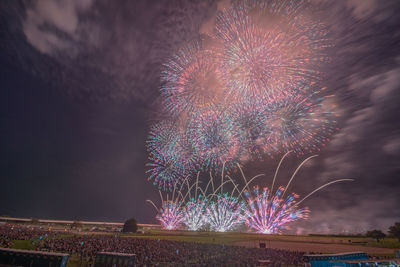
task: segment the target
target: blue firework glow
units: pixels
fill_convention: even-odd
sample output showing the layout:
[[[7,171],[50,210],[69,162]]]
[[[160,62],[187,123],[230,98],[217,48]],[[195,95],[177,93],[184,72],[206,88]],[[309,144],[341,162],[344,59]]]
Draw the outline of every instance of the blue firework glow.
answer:
[[[281,151],[288,151],[292,150],[299,155],[312,152],[321,148],[330,140],[327,136],[333,134],[336,129],[334,125],[335,121],[335,115],[332,111],[333,108],[328,98],[321,97],[317,94],[311,95],[294,94],[281,100],[269,104],[269,113],[268,124],[269,132],[267,135],[267,141],[265,145],[265,151],[268,152],[276,150]]]
[[[173,230],[177,229],[182,222],[183,215],[182,213],[181,202],[177,201],[164,201],[160,210],[156,217],[160,222],[163,228],[164,229],[169,230]]]
[[[161,121],[151,128],[147,144],[150,160],[148,172],[153,183],[161,188],[170,189],[172,185],[198,170],[219,172],[223,165],[228,172],[238,163],[243,165],[246,161],[263,159],[267,155],[272,156],[288,151],[294,151],[298,156],[320,150],[329,141],[329,137],[335,132],[334,98],[328,94],[323,85],[322,65],[330,61],[327,53],[330,43],[327,30],[309,1],[303,0],[262,1],[256,0],[246,0],[233,2],[231,7],[218,12],[212,36],[185,44],[169,58],[163,66],[161,76],[161,92],[164,109],[171,120]]]
[[[203,113],[193,119],[190,130],[190,136],[196,150],[196,154],[198,154],[202,162],[201,164],[203,168],[213,170],[217,172],[220,172],[223,165],[228,169],[232,168],[237,161],[239,160],[241,151],[241,145],[237,136],[232,119],[222,111],[217,110]]]
[[[147,143],[147,147],[149,154],[150,163],[146,164],[151,168],[146,172],[150,173],[149,179],[153,181],[154,185],[157,185],[159,188],[172,190],[173,184],[182,182],[184,178],[191,174],[192,171],[196,169],[196,156],[190,142],[187,141],[186,136],[183,129],[177,126],[177,123],[170,121],[163,121],[156,124],[151,128]]]
[[[289,193],[285,196],[290,185],[299,169],[309,160],[317,156],[314,155],[307,158],[298,166],[285,187],[280,187],[275,191],[273,191],[276,178],[283,159],[291,152],[287,152],[282,158],[275,172],[271,187],[271,191],[267,188],[259,189],[259,186],[255,186],[250,190],[249,184],[255,179],[264,175],[257,175],[248,180],[239,166],[240,171],[245,183],[241,190],[233,179],[226,175],[222,171],[220,184],[216,189],[213,174],[210,173],[210,180],[203,189],[199,187],[199,172],[195,183],[190,185],[189,180],[185,178],[185,182],[181,187],[177,188],[175,183],[171,200],[166,199],[164,200],[160,190],[161,202],[161,208],[158,208],[152,201],[148,200],[157,210],[157,218],[160,222],[163,228],[169,230],[178,229],[184,224],[188,230],[196,231],[209,228],[211,231],[224,232],[233,230],[239,225],[243,223],[251,230],[264,234],[273,234],[278,233],[287,228],[289,223],[302,219],[307,219],[309,212],[308,208],[300,208],[301,203],[315,193],[328,186],[335,183],[354,180],[350,179],[341,179],[329,182],[317,188],[300,200],[296,193]],[[190,196],[191,190],[195,186],[194,197]],[[185,197],[182,193],[187,190]],[[232,186],[225,186],[228,182]],[[207,193],[208,189],[211,189],[211,193]],[[177,195],[176,199],[173,195]],[[185,183],[187,186],[185,190]],[[185,199],[189,196],[188,200]]]
[[[255,186],[252,192],[247,191],[245,192],[246,204],[243,209],[244,213],[243,217],[245,222],[248,227],[255,230],[256,232],[265,234],[278,233],[282,231],[280,230],[286,229],[288,223],[301,219],[306,219],[308,215],[309,211],[306,207],[301,209],[296,206],[296,200],[299,196],[292,192],[285,200],[283,197],[284,187],[279,187],[275,194],[271,195],[269,189],[265,188],[260,192],[258,186]]]

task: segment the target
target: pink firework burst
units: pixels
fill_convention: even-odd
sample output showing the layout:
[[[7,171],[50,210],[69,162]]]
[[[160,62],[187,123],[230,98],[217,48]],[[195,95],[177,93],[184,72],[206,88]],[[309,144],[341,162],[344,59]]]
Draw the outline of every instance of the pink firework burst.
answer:
[[[278,233],[283,229],[287,229],[287,223],[302,219],[306,219],[309,212],[308,208],[299,209],[296,205],[296,201],[299,197],[296,193],[291,193],[288,197],[284,198],[285,187],[279,187],[273,196],[268,188],[263,188],[262,192],[259,191],[259,186],[254,186],[252,193],[248,191],[245,192],[246,202],[244,209],[244,217],[245,224],[259,233],[268,234]]]
[[[174,230],[178,228],[182,221],[183,216],[182,209],[182,205],[183,204],[178,201],[164,201],[156,217],[160,222],[163,228],[163,229],[170,230]]]

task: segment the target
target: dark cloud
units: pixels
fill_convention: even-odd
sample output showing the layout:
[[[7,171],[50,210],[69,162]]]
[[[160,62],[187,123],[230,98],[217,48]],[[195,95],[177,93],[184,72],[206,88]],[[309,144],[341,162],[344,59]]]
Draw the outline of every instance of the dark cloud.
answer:
[[[137,99],[148,101],[158,93],[160,67],[167,57],[184,43],[197,37],[202,23],[215,11],[216,4],[211,1],[115,1],[111,2],[102,0],[66,1],[38,0],[34,1],[23,1],[18,3],[2,2],[2,10],[6,16],[4,38],[9,39],[18,36],[23,43],[6,42],[5,45],[10,57],[18,56],[16,64],[23,66],[57,86],[61,86],[70,94],[86,98],[126,100]]]

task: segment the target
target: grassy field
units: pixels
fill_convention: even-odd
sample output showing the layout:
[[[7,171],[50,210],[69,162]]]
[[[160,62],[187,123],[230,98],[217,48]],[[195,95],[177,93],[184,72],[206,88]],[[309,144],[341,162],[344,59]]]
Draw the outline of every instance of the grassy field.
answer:
[[[266,235],[251,233],[247,233],[229,232],[225,233],[205,232],[173,231],[152,230],[145,234],[120,234],[124,237],[129,237],[148,238],[168,240],[183,241],[191,242],[212,243],[231,245],[235,245],[237,242],[248,241],[261,241],[259,242],[276,241],[294,242],[303,243],[330,244],[344,244],[349,245],[385,248],[400,249],[400,243],[397,239],[391,238],[386,238],[377,242],[375,239],[362,237],[349,237],[327,236],[309,236],[287,235]]]
[[[14,239],[12,248],[16,249],[31,250],[35,250],[36,247],[34,245],[31,240],[15,240]]]

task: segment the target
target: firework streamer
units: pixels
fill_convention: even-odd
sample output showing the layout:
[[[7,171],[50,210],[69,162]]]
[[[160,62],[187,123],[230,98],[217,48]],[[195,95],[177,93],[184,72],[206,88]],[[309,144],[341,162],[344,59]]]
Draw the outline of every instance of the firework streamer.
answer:
[[[267,234],[278,233],[286,227],[287,223],[295,221],[299,219],[303,219],[307,218],[309,212],[308,208],[300,209],[294,209],[295,201],[299,196],[294,193],[290,194],[286,199],[282,198],[283,187],[279,187],[274,196],[270,198],[270,193],[268,188],[263,188],[262,192],[259,191],[259,186],[253,188],[252,195],[249,191],[245,191],[245,195],[247,202],[244,211],[244,219],[246,224],[252,229],[259,233]]]
[[[207,207],[206,212],[208,220],[211,230],[219,232],[224,232],[235,229],[233,228],[242,222],[241,217],[242,206],[242,202],[236,197],[230,197],[227,192],[223,194],[217,194]]]
[[[235,191],[239,192],[237,186],[234,182],[229,176],[225,176],[224,169],[223,167],[221,174],[221,183],[212,193],[208,195],[209,201],[206,207],[206,214],[209,226],[212,231],[220,232],[224,232],[232,230],[238,225],[242,223],[242,218],[241,214],[243,206],[242,200],[234,195]],[[230,195],[228,193],[224,193],[223,190],[225,184],[233,184],[233,189]],[[213,178],[210,174],[210,181],[212,185],[214,185]],[[228,180],[224,181],[225,178],[228,178]]]
[[[222,167],[228,173],[238,164],[243,164],[250,160],[261,160],[267,155],[272,157],[283,152],[291,151],[298,156],[319,151],[329,141],[329,137],[335,132],[335,102],[333,96],[327,94],[323,82],[322,64],[328,62],[327,49],[332,46],[325,26],[307,0],[291,0],[273,1],[247,0],[233,2],[230,8],[220,11],[217,16],[213,33],[208,40],[195,40],[184,45],[171,56],[162,67],[161,80],[161,93],[164,107],[171,119],[157,123],[151,128],[147,144],[149,155],[149,179],[161,189],[170,190],[175,182],[181,183],[183,178],[200,170],[208,172],[219,173]]]
[[[175,183],[171,199],[169,199],[169,193],[166,194],[166,201],[163,197],[161,191],[159,191],[160,196],[161,200],[161,207],[159,208],[155,205],[153,201],[147,200],[157,211],[156,219],[160,221],[162,228],[168,230],[177,230],[181,223],[183,219],[183,215],[182,208],[184,204],[182,196],[180,192],[182,190],[182,186],[180,187],[178,192],[178,196],[175,197],[175,194],[177,183]]]
[[[205,195],[204,191],[198,186],[199,182],[199,177],[200,173],[198,172],[196,181],[194,185],[190,186],[187,179],[188,193],[185,195],[184,200],[189,194],[189,201],[185,205],[182,210],[183,214],[183,223],[187,226],[189,231],[196,231],[202,228],[207,222],[207,218],[205,215],[205,211],[208,201],[207,197]],[[195,193],[194,197],[191,197],[190,192],[195,184]],[[198,191],[201,193],[198,195]]]
[[[244,190],[244,195],[246,202],[243,208],[243,219],[248,227],[259,233],[267,234],[278,233],[287,228],[288,223],[301,219],[306,219],[310,211],[308,208],[299,208],[299,204],[316,192],[334,183],[348,181],[353,181],[353,179],[341,179],[330,182],[319,187],[313,191],[301,200],[297,202],[299,195],[292,193],[285,198],[284,196],[291,183],[302,166],[309,160],[317,156],[317,155],[309,157],[303,161],[298,166],[285,187],[280,186],[273,194],[273,190],[275,182],[280,166],[284,159],[291,151],[289,151],[284,155],[279,163],[274,175],[271,188],[271,192],[268,188],[263,188],[261,193],[258,186],[254,186],[252,191],[248,186],[254,178],[247,181],[242,171],[242,176],[246,183],[241,194]]]
[[[193,198],[188,201],[183,208],[183,222],[188,228],[188,230],[193,231],[197,231],[201,229],[208,221],[206,216],[205,215],[206,206],[208,201],[207,198],[202,195],[199,195],[198,198]]]

